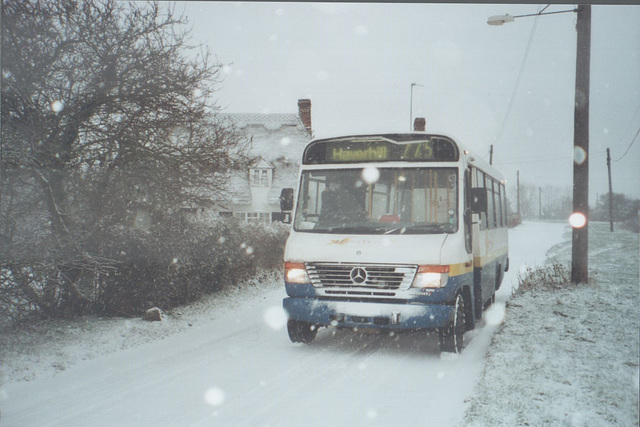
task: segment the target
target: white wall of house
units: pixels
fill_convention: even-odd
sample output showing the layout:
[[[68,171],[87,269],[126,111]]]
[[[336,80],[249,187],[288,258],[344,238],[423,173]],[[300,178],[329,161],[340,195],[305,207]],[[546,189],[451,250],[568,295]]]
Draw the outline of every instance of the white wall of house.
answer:
[[[221,214],[235,216],[249,222],[270,223],[274,213],[280,213],[279,196],[282,189],[288,187],[297,188],[298,171],[303,151],[307,144],[311,139],[310,100],[299,100],[299,114],[228,114],[227,118],[235,123],[239,130],[252,140],[252,146],[248,154],[256,158],[247,171],[239,172],[232,177],[228,203],[222,208],[218,209]]]

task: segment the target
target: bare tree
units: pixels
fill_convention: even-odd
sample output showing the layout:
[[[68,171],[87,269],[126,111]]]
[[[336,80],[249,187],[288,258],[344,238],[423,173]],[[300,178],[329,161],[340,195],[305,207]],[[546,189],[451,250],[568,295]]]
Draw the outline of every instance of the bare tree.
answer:
[[[0,201],[1,267],[14,270],[7,277],[28,282],[33,275],[25,271],[25,265],[33,265],[33,256],[50,265],[60,289],[59,302],[74,310],[90,299],[82,290],[82,281],[113,268],[113,262],[100,254],[98,241],[116,227],[137,226],[148,231],[160,220],[170,218],[180,207],[219,198],[227,184],[228,170],[238,167],[243,158],[245,142],[234,129],[216,120],[218,108],[212,98],[220,78],[220,65],[213,62],[207,48],[189,46],[186,19],[156,4],[124,3],[109,1],[28,2],[23,0],[5,0],[2,12],[2,195]],[[36,292],[42,291],[42,285],[31,285]]]
[[[545,219],[565,220],[572,214],[572,193],[570,187],[563,187],[548,185],[541,188],[542,207],[543,217]]]
[[[531,219],[537,217],[538,197],[538,188],[533,185],[525,183],[520,184],[520,211],[523,219]]]

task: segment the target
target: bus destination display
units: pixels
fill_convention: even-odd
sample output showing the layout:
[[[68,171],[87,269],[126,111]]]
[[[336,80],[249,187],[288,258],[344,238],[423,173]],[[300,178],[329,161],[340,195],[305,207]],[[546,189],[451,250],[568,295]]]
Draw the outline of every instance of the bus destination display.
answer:
[[[398,143],[385,137],[378,138],[347,138],[333,139],[315,141],[305,150],[304,159],[304,164],[360,163],[367,162],[408,161],[417,162],[440,161],[458,161],[458,149],[452,141],[442,138],[430,138],[412,142],[404,142]]]

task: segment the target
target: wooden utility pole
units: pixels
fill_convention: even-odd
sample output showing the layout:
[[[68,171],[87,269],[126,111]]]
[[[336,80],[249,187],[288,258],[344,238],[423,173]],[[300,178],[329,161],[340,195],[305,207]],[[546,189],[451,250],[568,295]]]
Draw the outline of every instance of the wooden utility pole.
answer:
[[[614,231],[613,214],[613,195],[612,186],[611,167],[611,163],[610,150],[611,149],[607,148],[607,161],[608,173],[609,195],[609,213],[610,227],[610,231],[612,232]]]
[[[591,4],[582,4],[577,6],[577,39],[574,126],[574,152],[573,175],[573,212],[582,214],[586,220],[584,227],[574,227],[572,233],[572,249],[571,282],[576,283],[588,283],[588,231],[589,223],[588,214],[589,206],[588,202],[589,184],[589,106],[590,72],[591,20]]]
[[[539,220],[542,221],[542,200],[541,196],[542,192],[541,191],[541,187],[539,187]]]
[[[517,172],[517,212],[519,216],[520,214],[520,178],[519,169]]]

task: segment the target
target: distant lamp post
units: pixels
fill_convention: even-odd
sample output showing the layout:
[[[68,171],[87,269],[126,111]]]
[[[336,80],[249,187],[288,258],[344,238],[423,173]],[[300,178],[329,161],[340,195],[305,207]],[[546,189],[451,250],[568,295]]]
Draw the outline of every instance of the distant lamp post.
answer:
[[[487,23],[491,25],[501,25],[508,22],[512,22],[516,18],[573,12],[577,13],[577,44],[576,67],[574,120],[574,152],[573,175],[573,213],[570,222],[573,228],[572,235],[572,254],[571,281],[575,283],[586,283],[588,279],[588,220],[589,140],[589,101],[590,67],[591,23],[591,5],[579,5],[576,9],[551,12],[543,12],[550,6],[548,5],[538,13],[525,15],[496,15],[488,18]]]
[[[414,86],[424,87],[424,86],[417,83],[411,83],[410,105],[410,131],[413,130],[413,111],[412,113],[413,107],[413,90]]]

